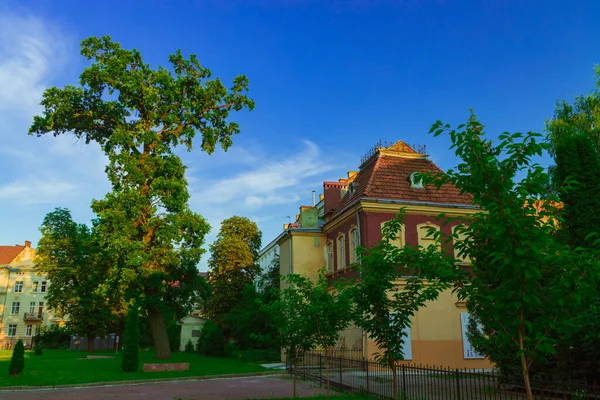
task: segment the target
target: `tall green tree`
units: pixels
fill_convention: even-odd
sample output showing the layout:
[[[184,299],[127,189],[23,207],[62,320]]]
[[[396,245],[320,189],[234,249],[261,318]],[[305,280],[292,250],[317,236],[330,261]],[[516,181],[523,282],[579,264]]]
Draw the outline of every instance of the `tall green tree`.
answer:
[[[139,325],[139,311],[137,306],[134,304],[129,307],[125,325],[124,340],[124,347],[122,359],[122,370],[126,372],[136,372],[139,367],[140,330]]]
[[[248,79],[244,76],[236,76],[230,89],[226,88],[220,79],[211,79],[211,71],[201,66],[195,54],[186,58],[179,50],[169,57],[170,68],[160,67],[154,69],[143,60],[139,51],[124,49],[108,36],[86,38],[81,45],[81,54],[93,63],[80,74],[79,85],[47,89],[42,98],[43,115],[35,117],[29,132],[39,136],[47,134],[60,135],[71,134],[87,143],[96,142],[108,157],[109,162],[106,171],[113,190],[103,199],[93,201],[92,209],[100,218],[99,232],[103,246],[118,254],[119,262],[114,263],[109,273],[114,285],[125,287],[129,298],[139,297],[147,309],[156,358],[170,358],[169,342],[164,319],[165,297],[175,282],[183,282],[196,267],[203,252],[202,247],[209,225],[201,216],[191,211],[188,205],[189,196],[184,165],[174,149],[183,145],[189,152],[196,146],[210,155],[218,144],[226,151],[232,144],[232,136],[240,132],[239,125],[228,120],[230,112],[254,108],[254,102],[247,97]]]
[[[438,185],[449,183],[473,197],[473,203],[481,208],[480,212],[463,218],[455,234],[465,239],[454,244],[460,255],[470,257],[472,274],[468,284],[459,287],[459,297],[467,301],[467,308],[484,327],[475,348],[482,348],[492,361],[502,361],[507,353],[520,363],[522,377],[529,399],[533,399],[530,377],[532,364],[555,352],[556,339],[570,329],[574,313],[580,309],[581,296],[589,282],[588,278],[598,274],[598,262],[589,253],[572,250],[558,241],[555,234],[559,215],[555,207],[558,199],[547,191],[549,177],[544,168],[533,163],[532,158],[541,155],[548,145],[537,141],[541,135],[533,133],[500,134],[498,146],[484,138],[484,126],[472,114],[467,123],[455,129],[438,121],[430,129],[436,136],[445,133],[450,137],[457,156],[462,162],[454,169],[434,175],[434,180]]]
[[[20,338],[15,345],[11,359],[9,365],[9,374],[12,376],[18,376],[23,371],[25,366],[24,355],[24,346],[23,342]]]
[[[45,297],[49,307],[56,308],[60,314],[69,316],[68,326],[73,334],[87,337],[87,347],[89,352],[93,351],[94,338],[106,334],[117,319],[119,300],[115,293],[106,286],[106,278],[109,268],[97,244],[94,231],[84,224],[75,223],[68,209],[58,208],[46,215],[40,229],[42,236],[38,244],[35,266],[38,271],[47,275],[48,279],[52,282]]]
[[[563,138],[572,136],[576,134],[584,136],[588,138],[597,152],[600,152],[600,66],[596,66],[595,71],[598,78],[597,83],[597,88],[591,94],[577,97],[572,104],[565,101],[558,102],[556,106],[554,117],[546,122],[546,129],[549,141],[553,145],[549,150],[552,155],[556,154],[556,144],[562,141]]]
[[[249,284],[253,284],[260,270],[257,260],[261,244],[261,233],[257,225],[246,217],[234,216],[223,221],[217,239],[210,246],[211,257],[208,262],[209,270],[208,276],[212,289],[212,295],[208,309],[210,317],[220,325],[222,329],[228,332],[229,328],[223,324],[222,317],[230,311],[238,304],[243,294],[244,288]]]
[[[393,394],[394,399],[398,397],[397,360],[404,360],[403,347],[411,321],[416,312],[428,302],[436,299],[441,292],[452,287],[457,275],[452,261],[439,251],[439,247],[433,246],[426,248],[410,245],[400,248],[393,245],[402,227],[404,216],[402,212],[394,219],[385,223],[382,232],[382,240],[374,247],[369,249],[361,248],[357,250],[360,261],[357,265],[360,279],[347,289],[354,303],[353,319],[357,325],[363,328],[377,345],[379,350],[375,355],[376,360],[382,364],[389,367],[392,372]]]

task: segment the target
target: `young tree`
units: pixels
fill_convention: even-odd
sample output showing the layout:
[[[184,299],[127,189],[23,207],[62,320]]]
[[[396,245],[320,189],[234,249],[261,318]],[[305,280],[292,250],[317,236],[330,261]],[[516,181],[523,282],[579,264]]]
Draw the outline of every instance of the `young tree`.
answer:
[[[457,229],[456,235],[465,239],[455,244],[461,255],[470,257],[472,274],[469,284],[458,288],[459,297],[466,300],[468,309],[483,326],[484,335],[479,335],[480,342],[491,344],[487,350],[500,350],[503,354],[486,352],[492,361],[511,353],[520,362],[522,375],[529,399],[533,398],[530,379],[530,368],[533,362],[554,353],[555,338],[569,329],[573,310],[577,309],[581,291],[588,278],[597,274],[598,264],[589,254],[573,251],[556,240],[557,199],[547,192],[549,177],[541,166],[532,164],[532,157],[541,155],[546,145],[537,141],[539,134],[529,133],[525,135],[504,133],[499,135],[500,143],[496,146],[483,138],[483,126],[473,114],[468,122],[454,130],[438,121],[430,129],[436,136],[446,132],[450,137],[457,156],[463,161],[457,168],[430,177],[438,184],[450,183],[473,196],[473,203],[481,208],[481,212],[465,218]]]
[[[9,366],[9,374],[12,376],[18,376],[24,369],[25,364],[24,359],[24,346],[23,342],[20,338],[15,345]]]
[[[351,305],[349,296],[343,291],[337,294],[332,291],[325,276],[324,271],[320,271],[318,281],[314,284],[309,278],[295,274],[285,276],[286,288],[278,294],[278,298],[272,302],[261,306],[269,315],[278,331],[282,345],[286,350],[286,355],[291,361],[294,383],[293,396],[296,397],[296,378],[294,370],[300,356],[305,352],[318,347],[328,350],[338,342],[341,331],[349,325],[351,314]],[[326,357],[327,395],[329,395],[328,353]]]
[[[105,282],[109,267],[105,262],[97,245],[94,231],[83,224],[74,223],[69,209],[58,208],[47,214],[40,229],[42,236],[38,245],[35,263],[37,270],[45,274],[52,283],[46,295],[47,306],[57,309],[61,314],[69,316],[69,328],[73,334],[87,336],[88,352],[92,352],[94,338],[106,334],[118,311],[114,292],[106,289]]]
[[[129,309],[126,320],[124,339],[124,348],[122,362],[122,369],[126,372],[136,372],[139,367],[139,350],[140,344],[139,313],[137,306],[133,305]]]
[[[254,102],[246,96],[249,79],[238,75],[229,91],[218,78],[211,80],[211,71],[200,66],[195,54],[186,59],[179,50],[168,58],[172,68],[150,68],[137,50],[126,50],[107,36],[101,38],[91,37],[82,42],[81,55],[94,62],[81,74],[79,86],[46,89],[41,103],[44,108],[43,115],[35,117],[29,132],[39,136],[50,133],[54,135],[72,134],[87,143],[96,141],[109,159],[107,174],[113,189],[103,200],[93,201],[92,208],[100,218],[99,232],[103,246],[118,254],[119,262],[113,265],[110,272],[113,284],[125,287],[129,298],[140,297],[148,312],[156,358],[170,358],[170,352],[164,317],[164,297],[176,281],[180,282],[190,275],[185,272],[195,269],[203,252],[202,245],[209,226],[203,218],[189,209],[185,167],[174,149],[181,144],[191,151],[195,144],[210,155],[218,143],[226,151],[232,144],[232,136],[240,131],[238,124],[227,121],[230,112],[254,108]]]
[[[209,316],[224,330],[228,333],[231,327],[224,325],[223,316],[239,303],[245,287],[249,284],[253,284],[256,277],[260,271],[257,261],[258,254],[261,244],[261,233],[256,224],[247,218],[234,216],[223,221],[217,239],[210,246],[211,256],[208,263],[209,269],[209,279],[212,289],[212,294],[208,308]]]
[[[394,400],[398,395],[397,370],[397,361],[404,359],[403,348],[407,330],[410,326],[410,318],[429,301],[435,300],[441,292],[450,288],[457,276],[452,261],[439,251],[438,246],[431,246],[425,249],[421,247],[408,245],[398,249],[393,243],[401,229],[404,218],[402,211],[393,219],[384,224],[382,239],[375,247],[368,249],[361,248],[357,249],[360,261],[357,265],[360,279],[347,289],[354,303],[354,321],[367,332],[380,349],[375,355],[376,360],[389,367],[392,372]]]

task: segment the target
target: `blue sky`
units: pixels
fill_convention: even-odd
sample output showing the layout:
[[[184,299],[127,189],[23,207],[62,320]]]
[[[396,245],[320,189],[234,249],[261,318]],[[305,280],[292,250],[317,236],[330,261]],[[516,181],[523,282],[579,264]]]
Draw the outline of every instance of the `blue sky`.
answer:
[[[11,245],[40,239],[38,228],[45,214],[59,206],[70,208],[78,222],[89,222],[91,198],[101,198],[109,190],[104,173],[105,158],[94,145],[85,145],[70,138],[30,137],[26,133],[45,87],[75,83],[86,62],[78,53],[78,43],[88,36],[109,34],[127,48],[137,47],[152,65],[165,65],[169,54],[180,48],[185,54],[196,53],[201,63],[226,82],[239,74],[247,74],[257,109],[234,116],[243,129],[229,152],[208,156],[198,151],[182,154],[188,169],[192,209],[206,217],[213,229],[206,241],[213,240],[222,219],[237,214],[255,219],[264,233],[263,244],[275,237],[301,204],[310,204],[312,190],[322,191],[322,180],[335,180],[358,167],[360,158],[378,139],[423,144],[439,166],[447,170],[457,164],[446,139],[427,136],[428,129],[437,118],[455,125],[465,121],[472,106],[492,136],[504,131],[541,131],[557,100],[591,92],[595,84],[593,65],[600,62],[600,1],[497,1],[229,0],[171,2],[161,1],[4,1],[0,3],[0,233],[0,244]],[[206,255],[200,269],[205,270]]]

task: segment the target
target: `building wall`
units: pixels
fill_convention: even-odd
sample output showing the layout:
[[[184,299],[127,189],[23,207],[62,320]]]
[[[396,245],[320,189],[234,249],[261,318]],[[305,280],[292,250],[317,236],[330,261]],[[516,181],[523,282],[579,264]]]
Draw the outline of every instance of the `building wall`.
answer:
[[[325,267],[325,260],[323,248],[325,244],[325,234],[313,232],[308,233],[296,231],[292,233],[292,257],[293,261],[292,270],[293,273],[308,277],[314,281],[318,280],[318,273],[320,269]]]
[[[35,328],[43,326],[48,326],[54,323],[61,325],[66,321],[61,319],[55,318],[55,314],[48,309],[45,296],[50,286],[50,282],[42,274],[37,274],[33,267],[33,260],[28,260],[4,270],[8,275],[8,280],[0,278],[0,284],[4,284],[0,292],[5,291],[4,299],[0,305],[0,312],[2,316],[0,326],[0,348],[5,348],[9,342],[20,338],[28,341],[35,332]],[[42,320],[24,320],[25,314],[30,314],[30,303],[35,303],[33,312],[36,317],[39,313],[40,303],[43,303]],[[12,314],[12,306],[13,302],[19,302],[20,305],[18,314]],[[22,292],[15,292],[15,285],[17,281],[22,281],[23,285]],[[9,325],[16,325],[16,334],[13,336],[9,336]],[[31,335],[27,335],[27,325],[31,325]],[[36,293],[34,290],[34,282],[38,281],[38,289]],[[46,283],[46,288],[45,293],[41,291],[44,280]]]
[[[205,320],[194,318],[188,318],[183,321],[181,326],[180,345],[180,351],[185,351],[185,347],[189,341],[191,341],[195,350],[199,338],[198,336],[194,337],[193,331],[201,331],[202,327],[205,322]]]
[[[455,368],[492,368],[493,366],[487,359],[481,358],[476,359],[464,358],[463,335],[461,320],[461,313],[467,312],[463,303],[459,302],[455,294],[449,290],[440,294],[437,300],[427,303],[426,307],[419,310],[412,319],[410,332],[411,340],[412,359],[404,362],[408,363],[427,364]],[[371,338],[367,338],[365,354],[372,359],[377,351],[377,345]]]

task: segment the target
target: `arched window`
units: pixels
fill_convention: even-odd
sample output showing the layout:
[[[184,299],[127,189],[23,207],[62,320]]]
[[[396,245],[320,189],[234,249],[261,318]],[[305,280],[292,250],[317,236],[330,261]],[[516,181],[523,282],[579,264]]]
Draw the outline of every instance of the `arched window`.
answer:
[[[405,225],[403,224],[402,223],[400,232],[397,232],[396,237],[396,239],[391,242],[392,245],[396,247],[401,248],[406,244],[405,239]],[[382,222],[380,226],[382,234],[383,234],[383,230],[384,226],[387,221],[386,222]]]
[[[333,242],[329,241],[324,248],[325,255],[326,267],[327,272],[332,272],[334,271],[334,267],[333,246]]]
[[[350,240],[350,249],[349,256],[350,264],[352,264],[357,262],[357,258],[356,251],[358,247],[359,243],[358,238],[358,231],[356,227],[352,227],[349,234]]]
[[[345,236],[346,235],[342,234],[337,238],[337,269],[340,270],[345,268],[346,267],[345,246]]]
[[[441,246],[440,241],[433,236],[431,231],[439,231],[440,227],[437,225],[427,222],[429,223],[421,224],[417,225],[418,240],[418,244],[424,248],[427,248],[431,246],[435,246],[439,250],[441,250]]]

